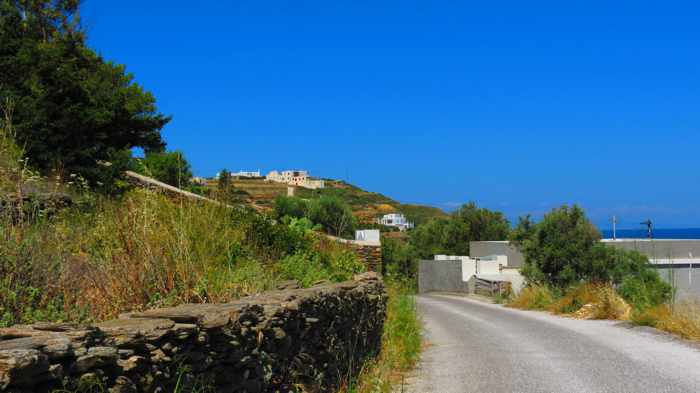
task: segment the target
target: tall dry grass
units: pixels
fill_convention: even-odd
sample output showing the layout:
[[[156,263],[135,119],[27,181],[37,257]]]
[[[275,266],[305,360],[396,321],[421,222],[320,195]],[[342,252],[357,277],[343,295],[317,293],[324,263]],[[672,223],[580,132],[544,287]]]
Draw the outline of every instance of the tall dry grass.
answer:
[[[507,306],[522,309],[547,311],[557,314],[566,315],[583,319],[629,319],[631,308],[616,292],[610,284],[585,282],[580,284],[573,286],[562,292],[556,291],[544,285],[531,285],[523,289]]]
[[[135,190],[119,201],[105,199],[92,214],[78,214],[60,222],[56,227],[57,234],[70,248],[70,258],[62,267],[61,282],[68,302],[90,309],[91,314],[98,318],[112,317],[123,311],[188,302],[222,302],[271,288],[276,280],[269,268],[244,250],[246,227],[231,209],[203,202],[184,201],[174,204],[163,196],[147,190]]]
[[[3,324],[29,322],[34,319],[103,319],[113,317],[124,311],[189,302],[223,302],[271,288],[277,280],[271,263],[246,247],[247,225],[245,218],[228,208],[199,202],[175,203],[156,193],[144,190],[135,190],[119,200],[101,199],[86,211],[76,208],[67,210],[55,217],[19,223],[7,218],[0,220],[2,235],[0,239],[0,316],[4,315]],[[37,314],[32,311],[43,308],[60,309],[61,313]]]
[[[532,284],[522,289],[519,294],[505,305],[509,307],[530,310],[545,310],[551,306],[555,301],[555,296],[551,289],[548,286],[536,284]]]
[[[673,306],[664,304],[635,312],[632,316],[632,321],[639,325],[650,326],[679,336],[686,339],[700,341],[700,300],[696,299],[687,299]]]

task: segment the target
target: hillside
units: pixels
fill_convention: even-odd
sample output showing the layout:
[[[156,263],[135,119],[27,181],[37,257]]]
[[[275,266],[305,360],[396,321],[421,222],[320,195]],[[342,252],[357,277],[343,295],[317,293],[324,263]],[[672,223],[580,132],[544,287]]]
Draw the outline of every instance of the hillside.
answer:
[[[329,179],[325,179],[326,188],[315,190],[308,189],[301,187],[293,187],[294,195],[304,198],[317,198],[323,195],[329,195],[338,197],[350,205],[359,221],[363,223],[373,223],[377,217],[386,214],[396,212],[404,213],[409,219],[419,225],[435,217],[445,217],[446,213],[438,208],[429,206],[413,204],[403,204],[382,194],[365,190],[343,181]],[[284,184],[265,181],[264,179],[232,179],[231,184],[245,202],[253,203],[259,206],[271,208],[276,196],[281,195],[287,195],[288,186]],[[216,187],[216,182],[209,182],[209,187]]]

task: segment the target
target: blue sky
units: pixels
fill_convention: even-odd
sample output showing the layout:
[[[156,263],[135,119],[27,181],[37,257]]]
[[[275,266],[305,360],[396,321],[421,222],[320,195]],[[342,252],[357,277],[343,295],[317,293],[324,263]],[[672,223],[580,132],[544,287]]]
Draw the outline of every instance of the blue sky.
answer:
[[[429,204],[449,210],[466,200],[503,211],[512,219],[529,212],[537,215],[563,203],[581,203],[596,223],[607,228],[610,215],[617,214],[621,227],[636,228],[648,216],[660,227],[700,227],[700,16],[700,6],[693,2],[605,1],[328,1],[107,1],[85,0],[82,15],[91,45],[108,59],[125,64],[139,82],[156,95],[160,111],[175,116],[164,132],[169,148],[184,150],[197,175],[210,176],[223,167],[233,170],[304,168],[319,176],[342,179],[406,202]]]

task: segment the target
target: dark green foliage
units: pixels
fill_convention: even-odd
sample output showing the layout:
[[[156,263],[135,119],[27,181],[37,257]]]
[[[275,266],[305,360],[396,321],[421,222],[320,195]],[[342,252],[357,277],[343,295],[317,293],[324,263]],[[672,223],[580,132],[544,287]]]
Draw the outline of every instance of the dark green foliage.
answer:
[[[136,161],[135,170],[140,173],[176,187],[183,188],[189,186],[192,174],[190,165],[185,158],[183,153],[179,151],[173,152],[151,152],[146,154],[144,158]]]
[[[419,258],[431,258],[435,255],[440,254],[459,254],[459,252],[451,252],[457,250],[450,250],[446,247],[448,242],[446,238],[447,228],[450,224],[450,219],[433,219],[422,225],[415,228],[410,234],[410,243],[417,251]]]
[[[246,236],[249,246],[256,254],[261,255],[270,260],[277,260],[296,253],[307,251],[311,245],[310,239],[311,234],[303,228],[297,226],[276,224],[268,217],[250,212],[245,212],[239,220],[243,220],[246,231]]]
[[[385,237],[382,240],[382,251],[383,273],[391,277],[415,277],[417,273],[417,261],[414,254],[413,248],[407,242],[400,239],[396,239]]]
[[[307,200],[297,197],[279,196],[275,199],[274,212],[273,214],[276,219],[282,220],[287,217],[300,218],[305,217],[315,224],[319,225],[321,229],[327,233],[336,236],[347,237],[353,235],[356,225],[356,220],[348,204],[336,197],[322,195],[317,199]]]
[[[523,217],[511,236],[511,240],[518,244],[525,257],[525,264],[521,273],[532,283],[547,285],[561,289],[587,281],[597,283],[612,283],[623,298],[637,307],[656,305],[669,300],[672,288],[660,278],[657,272],[648,267],[648,258],[635,251],[622,250],[600,243],[600,233],[586,217],[584,211],[575,205],[557,208],[546,214],[541,222],[534,224],[527,217]]]
[[[326,232],[335,236],[349,236],[353,234],[356,226],[356,220],[349,206],[340,199],[336,197],[328,196],[322,196],[309,202],[307,217],[313,222],[321,225]]]
[[[469,241],[503,240],[508,238],[510,229],[508,221],[501,212],[496,212],[483,208],[478,208],[475,203],[471,202],[464,205],[450,215],[448,219],[433,219],[415,229],[411,234],[411,244],[418,252],[418,256],[422,258],[429,258],[436,254],[469,255]]]
[[[277,265],[282,279],[291,279],[299,281],[303,287],[308,287],[321,280],[342,281],[351,279],[353,275],[364,271],[365,267],[355,254],[347,250],[338,250],[334,252],[320,252],[315,250],[302,252],[286,257]]]
[[[521,273],[531,281],[551,284],[555,286],[563,287],[578,281],[587,276],[586,266],[589,262],[590,254],[593,247],[602,238],[596,227],[587,219],[583,210],[575,204],[573,207],[563,206],[553,210],[544,216],[543,220],[535,226],[524,240],[518,242],[525,257],[526,263]],[[516,236],[520,235],[520,231],[515,231]]]
[[[84,36],[77,24],[78,1],[34,1],[22,2],[0,0],[0,99],[11,98],[15,103],[13,122],[19,144],[24,147],[31,164],[44,172],[56,171],[60,174],[76,173],[87,179],[93,184],[111,182],[110,169],[113,158],[134,147],[141,147],[148,151],[159,150],[164,146],[159,130],[171,119],[157,112],[154,97],[133,81],[133,76],[125,72],[125,67],[106,61],[86,45]]]
[[[673,297],[673,288],[667,283],[660,278],[658,272],[646,267],[637,273],[630,274],[623,278],[617,289],[618,292],[624,299],[638,310],[659,305],[667,302]]]
[[[224,192],[230,189],[231,185],[231,176],[230,172],[226,169],[224,168],[219,172],[218,177],[218,181],[217,185],[219,190],[220,191]]]
[[[305,217],[308,211],[308,203],[304,200],[300,198],[280,195],[275,198],[274,205],[274,218],[281,219],[286,216],[298,218]]]

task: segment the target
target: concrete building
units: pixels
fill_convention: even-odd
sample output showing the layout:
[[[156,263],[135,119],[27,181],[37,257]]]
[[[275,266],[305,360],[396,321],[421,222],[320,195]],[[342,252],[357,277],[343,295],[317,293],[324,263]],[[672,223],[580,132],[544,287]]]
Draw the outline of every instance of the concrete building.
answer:
[[[433,260],[422,260],[419,264],[419,292],[423,293],[433,291],[455,292],[476,293],[480,283],[487,283],[499,285],[506,282],[513,292],[518,293],[524,285],[524,279],[519,272],[519,268],[509,266],[509,256],[503,255],[462,256],[435,255]]]
[[[668,282],[675,288],[676,300],[681,300],[687,298],[700,298],[700,239],[603,239],[602,242],[610,246],[626,250],[635,250],[646,256],[649,260],[651,266],[657,270],[662,278]],[[470,253],[472,257],[483,257],[491,255],[506,255],[509,269],[513,268],[518,269],[524,265],[524,257],[520,251],[508,241],[481,241],[479,242],[470,242]]]
[[[258,169],[258,171],[241,171],[229,174],[233,177],[244,178],[259,178],[261,177],[261,173]]]
[[[207,183],[207,179],[200,177],[192,177],[191,179],[191,183],[195,185],[206,185]]]
[[[492,280],[505,280],[511,283],[513,290],[517,292],[525,282],[519,272],[524,264],[524,256],[514,245],[507,241],[470,241],[470,256],[449,256],[437,255],[433,261],[420,261],[419,272],[419,291],[475,292],[473,284],[477,279]],[[700,240],[676,239],[605,239],[601,241],[610,246],[622,249],[637,251],[648,257],[651,266],[659,272],[660,276],[675,288],[675,301],[691,298],[700,300]]]
[[[635,250],[648,257],[651,265],[659,272],[660,276],[675,288],[675,300],[691,299],[700,299],[700,239],[605,239],[601,241],[611,246],[627,250]]]
[[[414,228],[414,223],[408,221],[404,215],[400,213],[390,213],[392,214],[387,214],[378,219],[378,223],[386,226],[395,227],[402,231]]]
[[[275,171],[269,172],[266,176],[266,180],[276,182],[312,189],[320,189],[325,187],[325,182],[320,179],[315,179],[309,176],[308,171],[302,170],[286,170],[281,172]]]

